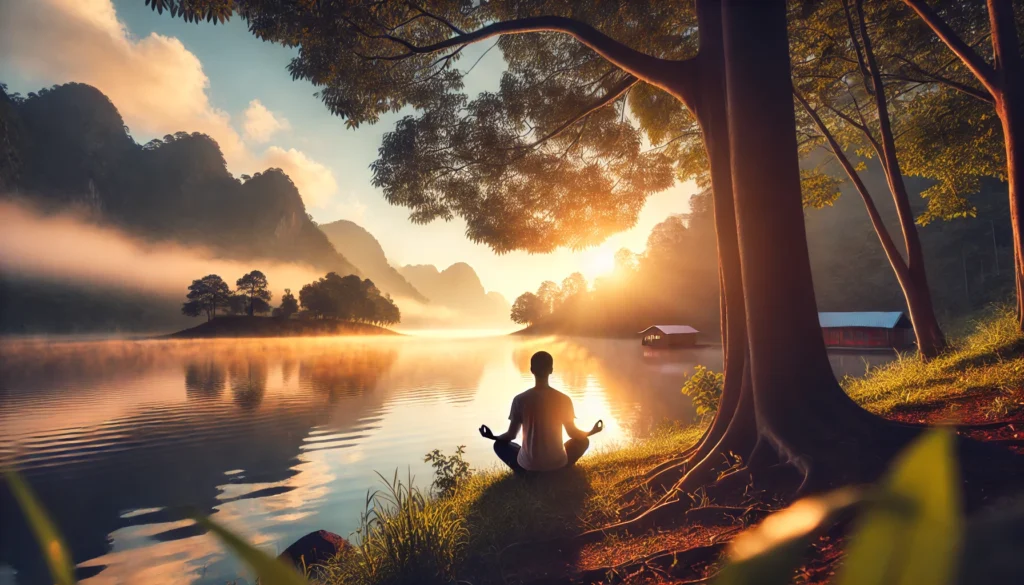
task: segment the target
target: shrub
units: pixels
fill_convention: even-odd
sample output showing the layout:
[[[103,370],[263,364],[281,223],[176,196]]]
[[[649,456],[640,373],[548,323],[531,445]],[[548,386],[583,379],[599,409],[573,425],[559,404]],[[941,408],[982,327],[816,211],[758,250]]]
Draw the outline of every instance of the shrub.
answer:
[[[692,375],[687,379],[682,388],[682,393],[690,398],[696,410],[696,414],[702,417],[714,414],[717,410],[724,383],[724,374],[714,372],[701,365],[697,365]]]
[[[430,462],[434,470],[434,480],[432,486],[438,496],[444,498],[452,496],[462,484],[472,476],[472,471],[468,462],[464,460],[465,445],[461,445],[456,448],[455,454],[446,457],[438,448],[424,456],[424,462]]]

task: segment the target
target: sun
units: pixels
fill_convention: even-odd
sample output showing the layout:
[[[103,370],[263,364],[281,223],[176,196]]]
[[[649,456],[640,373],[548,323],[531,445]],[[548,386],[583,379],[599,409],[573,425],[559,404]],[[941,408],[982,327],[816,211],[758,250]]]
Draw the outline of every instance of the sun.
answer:
[[[590,279],[613,272],[615,262],[614,257],[615,253],[611,250],[598,248],[585,253],[583,261],[584,274]]]

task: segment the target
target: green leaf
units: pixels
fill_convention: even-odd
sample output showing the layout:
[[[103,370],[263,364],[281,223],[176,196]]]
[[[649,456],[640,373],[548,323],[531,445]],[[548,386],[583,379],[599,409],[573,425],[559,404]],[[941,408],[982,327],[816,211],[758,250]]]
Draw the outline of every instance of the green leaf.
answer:
[[[215,534],[230,550],[243,559],[248,566],[257,574],[261,585],[309,585],[307,580],[289,565],[275,558],[271,557],[247,543],[241,538],[204,516],[196,515],[192,518],[201,526]]]
[[[28,485],[16,471],[6,471],[4,476],[14,496],[26,518],[46,561],[52,578],[57,585],[72,585],[76,583],[71,555],[58,530],[49,517],[47,513]]]
[[[926,432],[899,455],[858,522],[858,527],[851,539],[847,558],[837,580],[838,585],[940,585],[953,583],[962,542],[963,519],[960,510],[959,476],[953,451],[954,436],[950,431],[937,429]]]
[[[802,499],[787,508],[768,517],[760,524],[737,536],[730,546],[729,561],[716,580],[714,585],[782,585],[790,582],[796,569],[800,564],[811,537],[833,521],[836,515],[861,501],[860,492],[852,488],[845,488],[820,496]]]

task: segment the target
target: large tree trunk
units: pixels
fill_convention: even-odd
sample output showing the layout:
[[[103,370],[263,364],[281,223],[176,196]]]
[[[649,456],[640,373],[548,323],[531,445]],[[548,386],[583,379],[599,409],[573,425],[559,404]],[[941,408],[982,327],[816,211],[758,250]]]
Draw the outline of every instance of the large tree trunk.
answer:
[[[843,482],[873,479],[898,447],[912,436],[911,430],[894,425],[861,409],[842,391],[831,370],[818,321],[802,208],[797,145],[790,76],[785,0],[724,1],[723,21],[732,175],[747,322],[753,404],[759,438],[774,448],[780,459],[793,465],[804,475],[804,488],[817,489]]]
[[[988,0],[988,7],[993,48],[996,60],[997,81],[1002,91],[995,92],[996,110],[1001,122],[1006,153],[1009,203],[1012,224],[1018,321],[1020,327],[1024,329],[1024,230],[1021,206],[1024,204],[1024,106],[1024,58],[1021,54],[1020,43],[1016,28],[1011,0]]]

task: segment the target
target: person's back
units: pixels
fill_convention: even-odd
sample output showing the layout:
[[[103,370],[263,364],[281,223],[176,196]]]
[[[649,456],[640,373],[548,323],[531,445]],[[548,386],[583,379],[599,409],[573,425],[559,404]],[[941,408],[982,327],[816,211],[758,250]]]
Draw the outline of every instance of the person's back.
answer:
[[[545,471],[564,467],[568,461],[562,438],[563,425],[567,426],[572,425],[575,418],[571,398],[553,388],[535,387],[516,396],[513,401],[510,420],[518,420],[522,422],[523,444],[517,456],[518,463],[527,470]]]
[[[575,416],[571,398],[549,386],[548,379],[553,369],[553,359],[549,353],[541,351],[531,357],[531,371],[536,377],[536,386],[516,396],[513,400],[509,420],[509,430],[496,437],[485,424],[478,429],[482,436],[495,441],[494,449],[499,458],[515,472],[534,471],[549,471],[572,465],[584,454],[589,445],[589,436],[603,430],[603,422],[599,420],[589,432],[582,431],[574,425]],[[521,428],[523,432],[523,446],[513,443]],[[571,436],[569,441],[562,443],[562,427]]]

